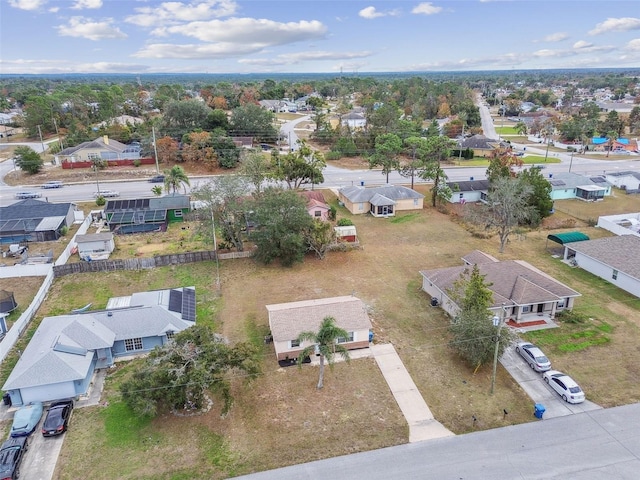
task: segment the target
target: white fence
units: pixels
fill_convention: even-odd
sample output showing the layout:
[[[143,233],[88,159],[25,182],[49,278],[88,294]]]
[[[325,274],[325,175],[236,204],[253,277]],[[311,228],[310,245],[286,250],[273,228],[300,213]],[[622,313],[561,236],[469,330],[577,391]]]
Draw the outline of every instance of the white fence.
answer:
[[[50,263],[45,265],[18,265],[0,269],[0,278],[5,278],[31,276],[45,276],[44,280],[37,293],[31,303],[7,333],[0,343],[0,362],[2,362],[16,343],[36,313],[49,291],[54,279],[53,267]],[[85,234],[92,222],[93,215],[89,215],[85,219],[74,236],[58,259],[56,260],[55,265],[64,265],[71,256],[71,252],[76,245],[76,235],[80,235]]]

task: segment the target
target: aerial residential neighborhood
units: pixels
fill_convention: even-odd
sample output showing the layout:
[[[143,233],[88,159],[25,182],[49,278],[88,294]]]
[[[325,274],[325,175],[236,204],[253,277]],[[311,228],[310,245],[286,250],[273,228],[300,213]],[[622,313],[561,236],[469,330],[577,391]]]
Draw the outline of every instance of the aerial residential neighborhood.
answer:
[[[3,12],[2,45],[10,45],[0,77],[0,422],[6,437],[0,443],[0,479],[32,479],[346,478],[544,478],[592,476],[633,479],[637,462],[630,444],[637,426],[640,310],[640,167],[640,78],[636,19],[623,2],[610,2],[606,19],[581,1],[578,12],[554,3],[562,29],[529,2],[399,3],[309,2],[305,4],[198,1],[171,4],[153,1],[144,3],[80,2],[60,6],[44,2],[9,2]],[[28,22],[30,33],[40,26],[43,37],[35,51],[29,36],[20,44],[8,34]],[[509,38],[495,24],[527,17]],[[430,48],[458,28],[461,42]],[[477,26],[486,22],[488,28],[480,43]]]

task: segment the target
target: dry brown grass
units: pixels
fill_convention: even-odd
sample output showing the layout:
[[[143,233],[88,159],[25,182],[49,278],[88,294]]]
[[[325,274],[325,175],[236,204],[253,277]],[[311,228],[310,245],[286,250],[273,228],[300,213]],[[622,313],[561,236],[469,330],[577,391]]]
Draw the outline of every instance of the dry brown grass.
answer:
[[[541,229],[512,237],[504,254],[499,254],[497,238],[481,239],[473,237],[461,222],[428,207],[422,211],[401,213],[395,218],[384,219],[352,215],[340,207],[337,216],[353,218],[363,249],[349,252],[335,252],[322,261],[312,257],[291,268],[258,265],[251,260],[233,260],[221,262],[222,296],[215,322],[219,331],[234,341],[248,340],[253,332],[269,328],[265,304],[353,294],[368,304],[377,342],[392,342],[437,420],[456,433],[533,421],[533,404],[503,368],[499,368],[495,395],[489,395],[491,368],[489,364],[475,373],[448,348],[447,319],[440,309],[429,307],[429,299],[421,290],[420,270],[460,264],[460,256],[478,248],[500,259],[524,259],[582,293],[576,307],[613,325],[610,343],[575,353],[547,352],[559,368],[569,371],[583,385],[589,398],[605,406],[629,403],[640,399],[638,338],[640,305],[637,299],[618,291],[610,294],[601,283],[551,257],[546,240],[548,233],[578,229],[595,238],[608,234],[578,221],[570,228],[564,228],[569,217],[558,212]],[[323,391],[315,391],[316,367],[278,369],[272,345],[264,347],[264,375],[246,387],[239,379],[234,386],[236,402],[229,416],[222,420],[215,409],[201,417],[179,418],[168,415],[157,419],[142,432],[136,445],[117,448],[103,444],[100,407],[77,411],[54,478],[218,478],[407,442],[409,430],[374,361],[365,359],[337,365],[328,374]],[[102,297],[151,288],[184,277],[185,270],[204,273],[209,284],[203,295],[210,296],[214,278],[213,264],[127,274],[119,272],[100,275]],[[80,284],[82,278],[65,277],[57,282],[51,297],[61,298],[72,291],[80,304],[90,296]],[[594,206],[619,214],[621,205],[606,201],[598,204],[580,202],[572,208],[584,213]],[[171,245],[142,236],[137,244],[126,246],[137,251],[149,245]],[[222,443],[213,450],[226,452],[223,460],[207,446],[214,438]],[[325,191],[326,198],[334,202],[336,196]],[[176,447],[181,461],[176,466]]]

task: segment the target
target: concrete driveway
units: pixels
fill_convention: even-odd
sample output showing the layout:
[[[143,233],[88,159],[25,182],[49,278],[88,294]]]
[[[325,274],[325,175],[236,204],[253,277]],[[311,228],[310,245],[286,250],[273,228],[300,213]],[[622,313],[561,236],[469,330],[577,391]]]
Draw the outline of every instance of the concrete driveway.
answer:
[[[532,412],[533,410],[533,405],[537,403],[544,405],[545,411],[543,415],[543,419],[552,418],[595,410],[603,408],[598,405],[588,400],[579,404],[570,404],[563,401],[561,397],[544,382],[542,374],[533,370],[515,350],[515,346],[513,345],[506,349],[500,361],[503,366],[519,384],[532,400]]]

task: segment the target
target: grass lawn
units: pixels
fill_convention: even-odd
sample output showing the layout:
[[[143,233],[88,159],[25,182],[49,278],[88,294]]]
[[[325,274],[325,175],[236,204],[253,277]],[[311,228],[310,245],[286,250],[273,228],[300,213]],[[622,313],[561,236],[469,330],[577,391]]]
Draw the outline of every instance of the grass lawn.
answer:
[[[214,479],[408,442],[408,427],[373,359],[365,359],[339,364],[327,372],[324,390],[316,392],[317,367],[279,369],[272,346],[260,342],[268,327],[266,304],[353,294],[367,303],[374,328],[376,342],[392,342],[437,420],[457,434],[534,420],[532,402],[504,370],[499,367],[495,394],[490,396],[491,364],[474,373],[448,346],[448,320],[439,308],[433,308],[422,291],[419,270],[459,265],[461,256],[477,248],[501,259],[523,259],[582,293],[574,310],[586,319],[581,323],[562,323],[560,329],[525,336],[543,345],[557,368],[568,371],[585,389],[588,398],[606,407],[640,400],[638,335],[640,326],[640,301],[597,278],[562,263],[547,250],[547,234],[579,229],[594,239],[609,234],[558,211],[546,224],[564,228],[549,230],[546,226],[511,239],[503,255],[498,253],[498,240],[477,238],[466,229],[456,215],[447,215],[428,207],[419,212],[408,212],[386,219],[352,214],[339,206],[337,218],[348,217],[354,220],[363,249],[346,252],[333,252],[323,261],[310,256],[304,262],[286,270],[276,265],[262,266],[249,259],[223,261],[220,265],[222,292],[215,291],[215,267],[210,262],[145,271],[74,275],[58,279],[36,320],[93,302],[95,308],[103,308],[108,298],[138,291],[184,285],[196,285],[198,322],[207,323],[233,341],[245,340],[260,343],[263,350],[263,376],[247,385],[241,377],[233,380],[235,403],[228,417],[220,418],[218,405],[204,415],[184,418],[167,413],[153,420],[137,419],[121,403],[117,388],[132,364],[121,363],[107,376],[103,406],[75,410],[54,479],[90,478],[95,479]],[[617,196],[610,201],[570,205],[579,218],[588,217],[595,206],[618,214],[628,207]],[[143,238],[126,248],[134,250],[149,244]],[[335,195],[325,192],[327,199],[335,203]]]

